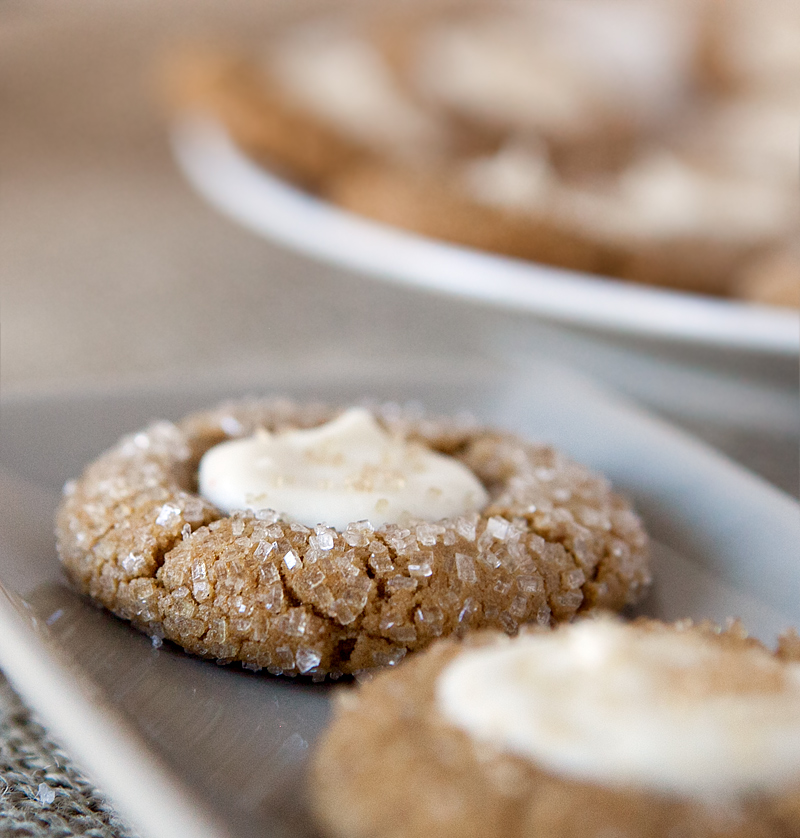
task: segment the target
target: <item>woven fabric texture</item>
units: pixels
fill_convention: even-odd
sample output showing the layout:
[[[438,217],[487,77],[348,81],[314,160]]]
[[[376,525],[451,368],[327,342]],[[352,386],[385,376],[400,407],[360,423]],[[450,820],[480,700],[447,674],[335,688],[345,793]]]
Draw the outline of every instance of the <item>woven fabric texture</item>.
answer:
[[[55,838],[70,836],[88,836],[92,838],[135,838],[135,834],[115,813],[107,801],[52,740],[0,673],[0,836],[23,836]]]

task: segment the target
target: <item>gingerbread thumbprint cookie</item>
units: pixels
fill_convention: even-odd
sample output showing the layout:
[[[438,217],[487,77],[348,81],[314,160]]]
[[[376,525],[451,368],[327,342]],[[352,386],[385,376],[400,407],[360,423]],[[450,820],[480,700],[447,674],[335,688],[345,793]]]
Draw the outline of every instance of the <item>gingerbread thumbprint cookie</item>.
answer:
[[[326,833],[341,838],[522,838],[597,838],[614,835],[629,838],[783,838],[800,835],[800,639],[788,633],[773,654],[735,626],[722,633],[712,627],[640,621],[629,625],[605,618],[583,620],[548,631],[525,629],[512,639],[493,631],[444,640],[397,668],[340,695],[337,713],[318,750],[312,773],[313,804]]]
[[[608,482],[548,447],[463,420],[429,417],[390,406],[345,409],[272,400],[242,402],[189,416],[176,424],[162,421],[121,441],[67,485],[57,519],[58,550],[66,572],[80,590],[154,638],[167,638],[194,654],[280,674],[325,677],[391,665],[439,637],[491,626],[513,635],[525,622],[546,626],[598,608],[619,609],[641,596],[649,581],[647,537],[631,506],[610,489]]]

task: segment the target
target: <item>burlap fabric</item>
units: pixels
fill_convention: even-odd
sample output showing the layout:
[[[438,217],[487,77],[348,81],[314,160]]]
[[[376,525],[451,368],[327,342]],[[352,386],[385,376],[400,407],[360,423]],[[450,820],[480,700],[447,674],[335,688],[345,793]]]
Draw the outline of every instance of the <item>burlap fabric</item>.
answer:
[[[49,737],[47,733],[0,674],[0,835],[57,838],[69,836],[87,836],[91,838],[135,838],[135,834],[116,814],[102,795]]]

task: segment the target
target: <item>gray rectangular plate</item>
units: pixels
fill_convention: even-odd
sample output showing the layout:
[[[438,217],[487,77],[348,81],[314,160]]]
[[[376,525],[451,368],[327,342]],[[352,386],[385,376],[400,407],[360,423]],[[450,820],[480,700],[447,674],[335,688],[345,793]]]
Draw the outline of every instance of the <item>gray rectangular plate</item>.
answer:
[[[656,585],[640,611],[667,619],[741,616],[753,633],[769,641],[800,617],[800,507],[793,500],[696,441],[611,396],[570,372],[543,363],[530,365],[523,376],[499,369],[364,373],[317,376],[310,370],[286,370],[234,385],[178,382],[172,387],[7,398],[3,403],[0,487],[0,623],[0,667],[142,834],[150,838],[314,835],[305,797],[304,772],[328,716],[331,695],[347,687],[301,683],[200,661],[167,644],[159,649],[127,625],[90,605],[67,587],[56,560],[51,524],[62,484],[115,440],[157,418],[174,418],[234,395],[284,395],[343,403],[369,398],[418,402],[431,412],[470,412],[481,420],[552,443],[584,463],[603,472],[635,502],[655,540]]]

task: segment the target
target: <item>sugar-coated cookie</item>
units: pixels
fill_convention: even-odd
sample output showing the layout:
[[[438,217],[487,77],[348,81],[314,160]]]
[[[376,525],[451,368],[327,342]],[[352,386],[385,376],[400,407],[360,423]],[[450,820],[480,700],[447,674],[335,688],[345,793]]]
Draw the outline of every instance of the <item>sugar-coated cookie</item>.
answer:
[[[597,608],[619,609],[641,596],[649,581],[647,536],[631,506],[611,490],[608,482],[550,448],[465,421],[428,417],[388,406],[347,410],[275,400],[233,403],[171,423],[162,421],[119,442],[68,485],[57,518],[58,549],[66,572],[80,590],[153,637],[170,639],[193,654],[285,674],[334,675],[395,663],[441,636],[489,626],[512,633],[527,622],[547,626]]]
[[[524,628],[515,639],[493,632],[443,640],[392,670],[340,695],[337,711],[316,752],[311,779],[314,808],[325,833],[340,838],[518,838],[598,838],[604,836],[663,838],[682,835],[698,838],[781,838],[800,835],[800,643],[795,633],[785,635],[776,654],[746,636],[737,624],[722,632],[712,626],[638,621],[630,625],[604,618],[562,625],[550,632]]]

